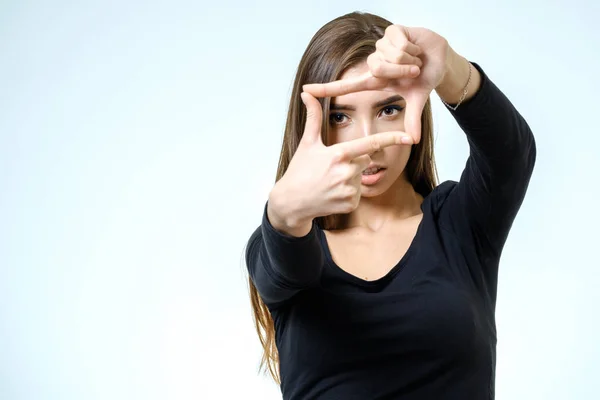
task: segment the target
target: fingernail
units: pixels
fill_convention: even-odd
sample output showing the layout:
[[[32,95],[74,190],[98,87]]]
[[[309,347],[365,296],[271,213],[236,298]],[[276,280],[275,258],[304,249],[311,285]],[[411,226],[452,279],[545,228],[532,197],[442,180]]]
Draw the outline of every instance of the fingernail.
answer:
[[[412,66],[410,69],[410,73],[414,75],[418,74],[419,72],[419,67],[415,66]]]
[[[406,144],[411,144],[412,142],[412,138],[407,136],[405,136],[401,138],[401,143]]]

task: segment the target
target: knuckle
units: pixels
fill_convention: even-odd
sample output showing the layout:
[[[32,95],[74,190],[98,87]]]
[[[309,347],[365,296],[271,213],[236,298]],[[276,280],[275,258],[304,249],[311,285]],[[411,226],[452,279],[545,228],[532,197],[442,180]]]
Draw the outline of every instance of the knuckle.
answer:
[[[379,60],[377,60],[373,62],[374,63],[370,66],[371,72],[372,74],[376,76],[381,75],[384,71],[383,63]]]
[[[353,167],[353,166],[349,165],[345,165],[345,167],[343,170],[343,180],[345,188],[345,192],[346,196],[351,194],[352,184],[352,180],[355,173]]]
[[[380,60],[380,58],[377,53],[378,52],[373,52],[375,53],[371,53],[367,58],[367,64],[370,66],[374,65],[376,63]]]
[[[381,149],[381,145],[379,141],[374,137],[370,137],[369,140],[369,145],[373,153],[378,151]]]
[[[310,106],[312,107],[308,107],[306,111],[306,116],[308,120],[311,120],[319,117],[320,109],[317,107],[316,107]]]
[[[345,158],[346,154],[346,152],[342,149],[338,148],[334,150],[332,154],[331,160],[333,164],[337,164],[341,162]]]
[[[355,199],[357,192],[357,187],[353,185],[349,184],[351,185],[347,185],[346,190],[346,198],[350,200],[351,200]]]
[[[387,34],[391,32],[396,29],[397,29],[396,25],[395,24],[391,24],[386,27],[385,32]]]
[[[374,66],[376,61],[374,55],[376,53],[372,53],[372,54],[368,56],[366,62],[367,60],[367,64],[371,70]]]

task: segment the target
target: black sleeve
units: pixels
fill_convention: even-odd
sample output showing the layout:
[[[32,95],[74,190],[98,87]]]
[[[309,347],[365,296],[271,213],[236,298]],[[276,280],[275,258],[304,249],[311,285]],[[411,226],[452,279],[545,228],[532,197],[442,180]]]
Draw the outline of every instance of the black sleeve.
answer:
[[[495,304],[497,281],[497,271],[501,252],[515,218],[524,198],[535,163],[536,149],[534,137],[526,121],[507,98],[489,78],[477,63],[471,64],[480,71],[482,79],[478,92],[454,111],[448,108],[459,125],[466,134],[470,150],[470,154],[460,179],[448,196],[441,211],[441,220],[475,251],[483,271],[474,271],[482,281],[482,285]]]
[[[262,223],[254,232],[249,239],[246,251],[246,262],[250,277],[262,299],[268,307],[272,308],[289,299],[300,290],[315,286],[319,282],[324,261],[323,253],[319,240],[316,222],[313,221],[311,231],[303,237],[290,236],[276,230],[270,223],[267,213],[267,202],[263,212]]]

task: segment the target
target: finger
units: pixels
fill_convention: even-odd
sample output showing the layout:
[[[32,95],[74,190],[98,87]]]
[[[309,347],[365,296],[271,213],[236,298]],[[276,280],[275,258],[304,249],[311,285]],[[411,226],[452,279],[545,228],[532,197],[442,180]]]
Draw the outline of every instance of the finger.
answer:
[[[353,177],[354,176],[359,175],[361,175],[364,170],[370,165],[372,160],[370,156],[371,155],[363,155],[358,157],[357,157],[352,160],[351,163],[355,168]]]
[[[410,33],[406,27],[398,25],[390,25],[386,30],[385,34],[389,39],[392,45],[398,49],[408,53],[413,56],[417,56],[423,52],[420,47],[410,41]]]
[[[413,141],[412,137],[406,133],[397,131],[398,132],[384,132],[346,142],[339,143],[335,145],[331,146],[340,151],[340,155],[344,158],[349,160],[354,158],[373,153],[389,146],[401,144],[411,144]]]
[[[343,79],[327,83],[319,84],[309,84],[303,85],[303,90],[308,93],[316,97],[335,97],[350,93],[366,90],[375,90],[380,89],[386,86],[387,81],[373,77],[369,71],[357,77]]]
[[[412,137],[415,144],[419,142],[421,137],[421,118],[423,110],[427,100],[427,95],[421,94],[418,94],[407,97],[406,101],[406,106],[404,120],[404,130]]]
[[[384,37],[376,42],[377,52],[380,58],[388,62],[396,64],[412,64],[420,67],[424,66],[422,60],[418,57],[412,55],[407,52],[401,50],[392,45],[387,37]]]
[[[352,177],[350,181],[355,187],[359,188],[359,189],[356,194],[356,199],[359,203],[360,202],[361,194],[362,194],[360,188],[361,188],[362,174],[362,170],[361,173],[358,174]]]
[[[302,92],[301,97],[302,101],[306,107],[307,113],[305,128],[301,140],[306,141],[311,143],[322,142],[321,136],[322,116],[322,109],[319,101],[309,93]]]
[[[374,57],[369,60],[369,67],[372,75],[377,78],[388,79],[413,78],[417,77],[420,73],[420,68],[415,65],[401,65],[390,62]]]

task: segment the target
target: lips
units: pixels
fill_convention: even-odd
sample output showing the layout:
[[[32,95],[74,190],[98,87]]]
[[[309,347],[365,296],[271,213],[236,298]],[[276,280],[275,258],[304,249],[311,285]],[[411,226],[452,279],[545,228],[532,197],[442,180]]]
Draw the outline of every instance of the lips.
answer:
[[[380,170],[385,169],[382,165],[375,163],[371,163],[363,172],[363,174],[368,175],[376,173]]]
[[[368,168],[361,173],[364,175],[370,175],[375,174],[385,168],[377,167],[371,167],[373,168]]]
[[[374,173],[366,173],[369,171],[368,169],[364,171],[361,177],[361,183],[366,186],[371,186],[376,184],[383,179],[384,175],[385,177],[386,169],[384,168],[377,167],[373,170],[377,171]]]

